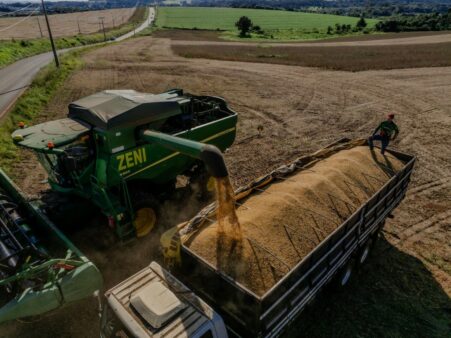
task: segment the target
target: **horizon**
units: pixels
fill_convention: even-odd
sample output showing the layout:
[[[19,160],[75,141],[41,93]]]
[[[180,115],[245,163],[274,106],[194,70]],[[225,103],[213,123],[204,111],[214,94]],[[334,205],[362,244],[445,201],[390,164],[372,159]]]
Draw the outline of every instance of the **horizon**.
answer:
[[[39,3],[42,1],[40,0],[0,0],[0,3]],[[90,0],[43,0],[46,2],[87,2]]]

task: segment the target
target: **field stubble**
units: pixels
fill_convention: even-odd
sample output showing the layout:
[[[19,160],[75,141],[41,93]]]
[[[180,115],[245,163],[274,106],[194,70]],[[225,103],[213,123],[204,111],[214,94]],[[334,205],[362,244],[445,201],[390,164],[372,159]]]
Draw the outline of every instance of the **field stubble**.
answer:
[[[389,33],[370,34],[355,36],[332,36],[326,40],[304,41],[307,43],[342,42],[355,42],[359,41],[386,40],[403,38],[424,37],[450,34],[450,31],[424,31],[422,32],[411,32]],[[209,41],[224,42],[224,40],[220,38],[221,31],[212,30],[190,29],[158,29],[153,34],[154,37],[163,38],[170,38],[171,40],[182,41]],[[297,41],[292,44],[298,44],[303,42]],[[242,40],[244,44],[247,40]]]
[[[256,46],[196,45],[176,45],[172,47],[175,53],[183,57],[225,60],[292,65],[310,67],[316,67],[335,70],[355,71],[389,69],[413,68],[418,67],[436,67],[451,66],[451,43],[438,43],[436,44],[398,46],[394,45],[380,46],[346,46],[342,47],[336,46],[327,47],[321,46],[309,46],[305,47],[299,46],[285,46],[281,47],[260,45]]]
[[[90,11],[62,14],[57,14],[49,15],[49,20],[52,30],[52,36],[57,37],[73,36],[80,34],[89,34],[101,31],[101,17],[103,20],[105,29],[111,29],[126,23],[134,13],[135,8],[123,8],[119,9],[114,9],[94,11]],[[22,21],[23,17],[11,18],[0,18],[0,40],[13,39],[35,39],[48,36],[45,20],[44,16],[33,16],[22,22],[10,29],[5,28]]]
[[[401,131],[399,139],[394,146],[419,156],[408,197],[394,212],[395,218],[386,223],[383,240],[375,247],[375,253],[345,291],[320,296],[317,303],[299,319],[285,336],[289,337],[306,336],[413,336],[443,337],[449,332],[449,316],[451,287],[449,245],[451,241],[449,208],[451,196],[449,131],[451,127],[451,68],[427,68],[384,71],[353,72],[332,71],[273,64],[190,59],[181,58],[172,53],[169,40],[146,38],[128,41],[96,50],[84,56],[84,68],[71,76],[49,105],[46,113],[49,119],[65,116],[68,102],[100,90],[126,88],[155,93],[176,87],[201,95],[221,95],[240,114],[236,143],[225,153],[234,186],[241,185],[298,156],[309,153],[341,137],[354,138],[368,136],[387,112],[394,112]],[[107,289],[148,264],[158,250],[157,240],[151,236],[121,249],[100,245],[107,229],[92,225],[71,234],[79,248],[100,267],[104,275]],[[98,320],[94,301],[87,300],[33,324],[12,323],[1,328],[6,335],[52,337],[57,336],[98,337]],[[41,171],[34,160],[29,159],[15,179],[21,183],[26,175],[30,178],[22,187],[33,194],[36,188],[30,181],[37,180]],[[186,203],[172,208],[165,219],[169,225],[185,220],[196,211],[192,204]]]

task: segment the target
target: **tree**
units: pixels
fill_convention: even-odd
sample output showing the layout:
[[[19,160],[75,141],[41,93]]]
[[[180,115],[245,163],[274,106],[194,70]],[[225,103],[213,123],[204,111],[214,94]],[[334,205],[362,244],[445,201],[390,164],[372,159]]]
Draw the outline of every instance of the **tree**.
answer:
[[[243,37],[247,35],[253,26],[251,19],[246,16],[242,16],[235,24],[235,25],[238,29],[240,32],[240,36]]]
[[[367,24],[363,16],[362,16],[356,24],[356,26],[358,29],[359,30],[363,30],[367,25]]]
[[[328,35],[332,34],[333,30],[332,26],[328,26],[327,30],[327,34],[330,34]]]

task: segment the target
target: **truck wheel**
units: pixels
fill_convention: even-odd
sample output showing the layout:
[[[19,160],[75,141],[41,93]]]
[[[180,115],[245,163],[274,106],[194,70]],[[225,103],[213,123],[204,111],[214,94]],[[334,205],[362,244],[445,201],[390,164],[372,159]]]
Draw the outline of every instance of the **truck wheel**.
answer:
[[[135,202],[134,210],[134,218],[133,223],[136,233],[136,237],[143,237],[150,233],[156,226],[159,214],[158,211],[158,203],[155,198],[148,197],[146,198]]]
[[[361,249],[360,249],[358,257],[358,263],[359,265],[363,265],[367,260],[371,251],[372,247],[373,240],[371,239],[369,239]]]
[[[348,284],[349,281],[352,275],[353,269],[353,261],[349,261],[340,271],[338,277],[338,285],[341,287],[343,287]]]

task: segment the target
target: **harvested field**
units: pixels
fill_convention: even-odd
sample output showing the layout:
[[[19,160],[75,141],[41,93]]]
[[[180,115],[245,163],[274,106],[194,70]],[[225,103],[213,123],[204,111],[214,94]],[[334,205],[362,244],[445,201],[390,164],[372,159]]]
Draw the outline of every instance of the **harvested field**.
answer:
[[[153,36],[157,38],[168,38],[172,40],[189,41],[225,41],[218,35],[222,32],[207,30],[201,30],[179,29],[162,29],[154,32]]]
[[[395,33],[373,34],[361,35],[357,36],[337,37],[328,38],[327,40],[323,39],[317,40],[311,40],[303,42],[299,41],[293,42],[293,44],[336,42],[354,42],[365,41],[384,40],[419,37],[432,37],[438,35],[447,35],[451,33],[450,31],[437,31],[433,32],[407,32]],[[212,41],[225,42],[220,36],[222,32],[214,30],[186,29],[162,29],[154,32],[152,36],[159,38],[170,38],[171,40],[184,41]]]
[[[373,194],[386,183],[390,177],[383,165],[387,164],[393,172],[398,172],[404,164],[389,153],[383,156],[378,152],[370,151],[367,146],[359,146],[339,152],[299,172],[289,176],[281,182],[272,183],[260,193],[254,194],[242,201],[237,209],[237,214],[242,230],[242,239],[238,241],[232,236],[219,230],[218,222],[204,226],[186,244],[189,248],[217,268],[248,288],[260,297],[264,294],[315,248],[345,220],[371,197],[362,187],[371,188]],[[294,241],[290,234],[300,234]]]
[[[291,65],[322,68],[335,70],[356,71],[411,68],[420,67],[434,67],[451,66],[451,43],[440,43],[436,44],[399,46],[395,45],[379,46],[328,46],[288,47],[267,46],[211,45],[172,45],[174,52],[183,57],[264,63]]]
[[[49,21],[52,28],[52,33],[54,37],[73,36],[79,34],[88,34],[97,32],[102,30],[100,17],[103,18],[105,29],[110,29],[126,23],[131,17],[135,11],[135,8],[122,8],[120,9],[114,9],[82,12],[63,14],[57,14],[49,15]],[[48,36],[45,20],[44,16],[33,16],[23,21],[24,17],[8,18],[0,18],[0,40],[19,39],[34,39]],[[5,28],[15,25],[10,29]]]
[[[223,96],[239,114],[236,143],[225,153],[233,185],[237,187],[291,160],[319,149],[342,137],[355,138],[368,136],[388,111],[394,112],[401,132],[399,138],[391,145],[419,157],[407,197],[394,213],[394,219],[387,220],[381,241],[376,244],[374,254],[351,280],[349,287],[344,290],[324,293],[311,308],[295,321],[284,337],[420,337],[447,337],[450,329],[451,261],[449,246],[451,217],[451,152],[449,132],[451,125],[451,67],[352,72],[334,71],[274,64],[195,59],[186,59],[172,54],[170,40],[146,37],[130,40],[93,51],[83,57],[86,66],[71,77],[49,104],[41,119],[46,120],[65,116],[69,102],[101,90],[126,88],[155,93],[176,87],[198,94]],[[83,222],[66,231],[80,249],[97,264],[104,276],[106,289],[113,286],[145,266],[159,254],[159,241],[150,237],[119,247],[108,243],[109,228],[101,222]],[[2,337],[98,337],[98,317],[96,300],[92,299],[62,309],[56,313],[29,324],[14,322],[0,326]],[[24,156],[17,164],[15,180],[28,192],[34,194],[48,187],[42,181],[43,171],[32,157]],[[171,226],[191,218],[200,208],[193,199],[183,203],[168,203],[164,211],[165,226]]]

